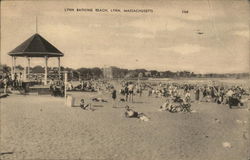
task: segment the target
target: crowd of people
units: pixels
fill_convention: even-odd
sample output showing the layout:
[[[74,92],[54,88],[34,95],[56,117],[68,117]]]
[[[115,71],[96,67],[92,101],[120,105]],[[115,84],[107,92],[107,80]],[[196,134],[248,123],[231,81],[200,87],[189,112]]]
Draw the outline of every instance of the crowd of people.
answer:
[[[222,104],[227,105],[231,108],[234,106],[241,106],[245,104],[243,103],[249,99],[243,98],[249,95],[249,89],[244,88],[238,85],[225,85],[212,82],[213,83],[199,83],[193,84],[189,83],[165,82],[167,83],[160,82],[140,81],[120,81],[121,88],[115,88],[113,82],[106,80],[90,80],[80,81],[80,84],[73,86],[73,83],[70,81],[65,84],[63,81],[54,81],[52,78],[50,81],[50,87],[51,95],[56,96],[64,96],[65,86],[66,90],[73,91],[78,90],[82,91],[99,92],[105,92],[110,93],[113,101],[113,107],[115,108],[117,105],[117,89],[121,89],[119,93],[124,97],[119,101],[130,102],[134,103],[134,96],[136,95],[140,97],[145,96],[157,98],[166,98],[166,101],[160,107],[160,111],[168,111],[173,113],[178,112],[191,112],[191,104],[195,102],[202,102]],[[15,72],[13,81],[9,75],[5,75],[2,81],[4,93],[7,93],[8,88],[16,89],[20,90],[26,88],[23,84],[22,77],[22,73],[16,74]]]
[[[15,73],[13,77],[13,79],[12,79],[10,74],[5,74],[3,77],[1,85],[3,86],[0,86],[4,88],[4,92],[5,94],[10,90],[8,89],[15,90],[25,90],[26,88],[24,83],[23,82],[23,76],[22,72],[18,73]]]
[[[69,91],[81,91],[90,92],[107,91],[111,91],[113,89],[113,85],[109,82],[105,80],[100,80],[102,79],[96,80],[92,79],[90,80],[82,80],[78,83],[77,83],[74,85],[72,81],[67,82],[66,85],[66,89]]]
[[[143,97],[160,98],[165,99],[165,102],[159,107],[159,111],[167,111],[173,113],[182,112],[186,112],[190,113],[192,110],[192,103],[215,103],[224,105],[228,105],[231,109],[233,105],[234,106],[242,106],[249,98],[243,98],[249,96],[249,87],[248,89],[238,85],[226,85],[214,83],[198,83],[194,84],[182,83],[170,82],[162,83],[164,82],[136,81],[120,81],[120,85],[114,84],[113,81],[103,80],[93,80],[81,81],[75,87],[71,81],[65,83],[62,81],[50,79],[50,86],[51,96],[59,96],[63,97],[65,94],[65,89],[69,91],[79,91],[96,92],[109,93],[113,103],[113,108],[117,108],[117,97],[122,97],[119,102],[126,102],[133,103],[134,101],[134,97]],[[14,73],[14,79],[11,79],[9,75],[7,75],[3,78],[2,82],[4,90],[4,93],[7,93],[8,87],[21,90],[25,88],[23,84],[22,77],[22,73]],[[125,103],[125,111],[124,113],[126,118],[137,118],[143,121],[149,121],[149,117],[142,113],[134,110],[129,107],[127,103]],[[81,99],[80,106],[83,110],[88,110],[93,111],[96,109],[93,108],[91,103],[86,103],[84,99]],[[100,98],[92,98],[92,102],[109,102],[103,99],[99,97]],[[121,92],[116,92],[119,88]],[[120,96],[116,95],[120,93]]]
[[[148,82],[128,81],[124,81],[120,82],[121,89],[119,93],[121,96],[120,101],[124,102],[134,103],[134,96],[141,97],[141,96],[155,98],[160,98],[165,99],[165,102],[160,106],[159,111],[167,111],[173,113],[182,112],[191,113],[192,111],[191,107],[192,103],[196,103],[200,104],[201,102],[206,103],[228,104],[230,108],[233,106],[243,105],[243,96],[249,95],[249,91],[239,86],[226,86],[215,84],[199,84],[171,83],[161,83],[163,82],[156,83]],[[91,83],[98,83],[99,90],[104,90],[111,94],[109,95],[113,101],[113,108],[117,107],[117,90],[112,83],[107,81],[100,81]],[[134,110],[129,107],[127,103],[125,103],[125,109],[124,113],[126,118],[137,118],[143,121],[149,121],[149,117],[142,113]],[[82,101],[80,107],[86,110],[91,110],[91,104],[87,104],[85,108]],[[97,98],[91,101],[100,102],[108,102]]]
[[[64,82],[59,80],[57,81],[56,81],[53,79],[51,79],[49,83],[50,87],[50,91],[52,96],[55,96],[64,97],[65,91],[65,86]]]
[[[120,93],[124,95],[124,99],[129,102],[133,102],[133,96],[136,94],[141,97],[143,93],[150,97],[161,98],[167,98],[168,105],[165,104],[161,109],[166,109],[172,111],[170,112],[175,112],[179,110],[191,110],[186,106],[191,106],[191,102],[208,102],[227,105],[231,108],[234,106],[242,106],[245,100],[246,101],[243,97],[249,95],[249,88],[248,90],[238,85],[225,86],[222,84],[211,83],[207,84],[206,83],[200,84],[174,83],[176,82],[166,83],[158,82],[160,83],[144,82],[140,83],[136,82],[126,82],[122,81],[122,88]],[[173,102],[178,102],[178,105],[173,105]]]

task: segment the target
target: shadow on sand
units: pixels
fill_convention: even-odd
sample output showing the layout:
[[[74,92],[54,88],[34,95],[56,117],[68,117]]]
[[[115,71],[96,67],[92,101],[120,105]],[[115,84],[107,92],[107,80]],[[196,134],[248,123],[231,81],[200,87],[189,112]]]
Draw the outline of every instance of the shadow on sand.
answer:
[[[1,154],[0,152],[0,156],[4,155],[13,154],[15,152],[2,152]]]

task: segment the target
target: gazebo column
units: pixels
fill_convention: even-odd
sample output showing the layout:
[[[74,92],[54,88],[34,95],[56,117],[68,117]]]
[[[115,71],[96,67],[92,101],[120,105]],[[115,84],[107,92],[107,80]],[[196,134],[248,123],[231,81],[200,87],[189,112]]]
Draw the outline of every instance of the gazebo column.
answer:
[[[60,61],[60,57],[58,57],[58,75],[59,73],[58,77],[59,75],[59,81],[61,78],[61,68]]]
[[[13,62],[14,60],[13,72],[15,75],[16,69],[16,57],[14,55]]]
[[[28,62],[27,75],[28,81],[30,78],[30,57],[27,57]]]
[[[12,55],[11,59],[12,57],[12,61],[11,72],[11,79],[14,80],[14,57]]]
[[[45,56],[45,72],[44,85],[47,85],[47,75],[48,71],[47,68],[48,62],[48,58],[49,57]]]
[[[25,82],[27,79],[27,71],[28,65],[25,65],[24,68],[23,77],[22,77]],[[24,58],[29,58],[27,56]]]

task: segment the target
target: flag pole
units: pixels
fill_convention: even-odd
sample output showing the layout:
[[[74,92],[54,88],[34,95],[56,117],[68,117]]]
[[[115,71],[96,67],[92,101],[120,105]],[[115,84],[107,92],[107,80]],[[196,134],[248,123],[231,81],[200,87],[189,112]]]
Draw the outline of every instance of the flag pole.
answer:
[[[37,26],[38,22],[37,17],[36,15],[36,33],[38,33],[38,24]]]

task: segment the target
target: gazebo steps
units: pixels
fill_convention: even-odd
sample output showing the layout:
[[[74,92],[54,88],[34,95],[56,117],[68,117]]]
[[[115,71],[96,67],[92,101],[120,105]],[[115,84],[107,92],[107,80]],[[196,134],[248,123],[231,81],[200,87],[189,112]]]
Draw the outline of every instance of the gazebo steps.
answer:
[[[29,94],[36,95],[47,95],[51,94],[50,91],[50,90],[49,86],[40,85],[36,85],[36,86],[29,87],[28,92]]]
[[[20,95],[26,95],[27,93],[23,90],[13,90],[12,89],[11,94]]]

